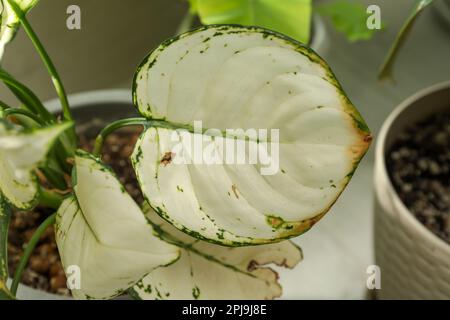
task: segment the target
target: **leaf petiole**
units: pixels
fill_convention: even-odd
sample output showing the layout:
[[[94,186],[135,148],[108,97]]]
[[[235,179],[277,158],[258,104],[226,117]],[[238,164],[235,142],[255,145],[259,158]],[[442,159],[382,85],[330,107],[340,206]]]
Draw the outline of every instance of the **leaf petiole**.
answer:
[[[58,209],[65,197],[59,194],[43,188],[41,188],[40,193],[40,205],[48,207],[54,209]]]
[[[41,224],[33,235],[26,247],[26,248],[17,268],[11,285],[10,291],[13,296],[16,296],[18,287],[24,270],[32,253],[36,246],[43,233],[47,230],[47,228],[54,224],[56,220],[56,212],[50,216]]]
[[[130,126],[139,125],[145,126],[147,124],[148,120],[144,118],[127,118],[129,119],[124,119],[116,121],[110,124],[103,129],[97,137],[95,142],[93,154],[98,157],[100,156],[102,151],[104,142],[109,135],[113,132],[124,127]]]
[[[188,11],[181,22],[176,32],[176,35],[179,35],[184,33],[190,30],[191,29],[196,15],[190,10],[188,10]]]
[[[73,120],[66,93],[63,85],[59,75],[53,63],[44,47],[38,37],[34,31],[20,8],[15,1],[8,0],[11,7],[19,18],[22,26],[32,42],[45,65],[51,77],[57,93],[60,99],[64,116],[64,119],[69,120],[67,121]]]
[[[45,124],[45,122],[37,115],[25,109],[17,108],[9,108],[3,111],[3,115],[5,118],[9,116],[20,115],[24,116],[31,119],[32,120],[38,124],[42,126],[46,125]]]

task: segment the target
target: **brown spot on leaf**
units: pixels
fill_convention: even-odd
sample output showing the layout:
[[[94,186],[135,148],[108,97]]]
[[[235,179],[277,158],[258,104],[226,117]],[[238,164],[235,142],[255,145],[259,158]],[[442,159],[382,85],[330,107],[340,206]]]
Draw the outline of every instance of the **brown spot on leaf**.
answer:
[[[370,135],[366,135],[364,138],[364,142],[369,143],[373,140],[373,139],[372,135],[368,134]]]
[[[249,263],[247,268],[248,272],[252,272],[256,270],[257,268],[258,270],[259,265],[255,260],[251,260]]]
[[[170,152],[166,152],[161,160],[161,163],[165,166],[166,166],[171,163],[173,158],[175,155],[174,153]]]
[[[237,190],[237,186],[233,184],[232,186],[232,190],[237,199],[239,199],[239,196]]]

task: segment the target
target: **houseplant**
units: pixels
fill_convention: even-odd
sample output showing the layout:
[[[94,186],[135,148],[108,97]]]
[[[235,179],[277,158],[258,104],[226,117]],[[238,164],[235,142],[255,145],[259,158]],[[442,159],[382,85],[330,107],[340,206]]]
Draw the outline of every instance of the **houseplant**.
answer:
[[[301,260],[301,251],[287,239],[307,231],[326,213],[345,187],[370,144],[371,136],[362,118],[343,92],[328,65],[307,47],[278,33],[261,28],[224,25],[204,27],[166,41],[146,58],[136,72],[133,90],[134,103],[142,117],[123,119],[108,124],[99,134],[92,153],[78,149],[71,108],[58,75],[47,53],[24,16],[38,1],[4,0],[2,34],[8,42],[20,23],[32,40],[52,76],[62,105],[63,117],[59,119],[46,109],[31,91],[3,70],[0,77],[24,105],[16,109],[2,103],[0,188],[1,192],[1,296],[14,299],[23,270],[34,247],[48,226],[55,224],[59,253],[70,280],[73,268],[82,273],[78,285],[71,287],[74,298],[109,299],[128,291],[138,298],[228,298],[273,298],[281,295],[275,272],[260,266],[272,263],[292,268]],[[132,199],[115,175],[101,160],[104,142],[113,131],[137,124],[145,129],[135,148],[132,161],[146,201],[141,207]],[[39,205],[53,210],[31,238],[17,269],[11,286],[7,286],[6,239],[11,209],[30,210]],[[188,158],[172,151],[174,136],[184,143],[190,138],[209,143],[203,162],[232,153],[216,149],[220,141],[242,143],[248,150],[257,150],[260,157],[256,163],[184,163]],[[275,171],[263,178],[264,168],[275,163]],[[252,127],[259,129],[257,139],[248,132]],[[233,281],[246,282],[239,291]],[[259,195],[251,192],[254,185],[260,188]],[[264,128],[271,130],[270,140],[263,132]],[[203,127],[197,132],[197,121],[202,121]],[[222,209],[234,208],[233,216]],[[299,125],[303,128],[301,134],[294,129]],[[274,128],[281,128],[281,137]],[[276,115],[271,109],[278,106]],[[261,63],[271,68],[260,68]]]

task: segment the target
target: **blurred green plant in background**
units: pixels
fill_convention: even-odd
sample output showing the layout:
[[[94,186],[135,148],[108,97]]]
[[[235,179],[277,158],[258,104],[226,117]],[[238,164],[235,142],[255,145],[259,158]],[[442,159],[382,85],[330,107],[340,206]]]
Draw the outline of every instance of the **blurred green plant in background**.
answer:
[[[259,26],[280,32],[306,44],[310,43],[313,32],[312,27],[312,16],[316,14],[329,18],[332,25],[337,31],[345,35],[348,41],[353,42],[371,39],[380,30],[368,28],[367,21],[371,13],[367,9],[360,1],[350,0],[332,0],[313,6],[313,0],[188,0],[191,9],[180,27],[179,33],[189,30],[195,16],[198,16],[201,22],[206,25],[215,24],[239,24],[249,26]],[[406,40],[415,22],[424,9],[435,0],[414,0],[414,9],[397,36],[380,70],[379,79],[392,78],[392,71],[397,56],[403,44]],[[380,28],[384,28],[383,22]]]
[[[343,33],[349,41],[368,40],[373,36],[376,30],[369,30],[365,24],[369,15],[366,9],[361,3],[348,0],[340,0],[322,4],[314,8],[312,0],[287,0],[283,1],[275,0],[188,0],[191,8],[190,15],[198,15],[202,23],[206,25],[213,24],[235,24],[259,26],[274,30],[289,36],[304,43],[309,43],[311,36],[311,23],[314,12],[329,17],[336,30]]]

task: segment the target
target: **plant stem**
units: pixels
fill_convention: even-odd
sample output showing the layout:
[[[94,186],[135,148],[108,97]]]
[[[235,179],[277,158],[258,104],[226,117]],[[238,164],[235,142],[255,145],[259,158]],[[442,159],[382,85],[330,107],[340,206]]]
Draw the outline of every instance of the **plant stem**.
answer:
[[[43,188],[41,188],[40,193],[40,205],[51,208],[55,210],[59,208],[64,198],[63,196],[54,192],[52,192]]]
[[[181,22],[176,32],[176,35],[179,35],[188,31],[192,28],[193,23],[195,16],[189,9],[188,11]]]
[[[18,287],[24,270],[33,251],[42,235],[46,230],[50,226],[54,224],[56,219],[56,213],[50,216],[41,224],[33,235],[26,247],[23,255],[20,260],[19,264],[14,275],[10,290],[12,295],[16,296]]]
[[[35,114],[25,109],[15,108],[7,108],[3,113],[3,114],[5,118],[9,116],[17,115],[21,115],[31,119],[40,125],[44,125],[45,124],[44,121]]]
[[[13,10],[19,18],[22,26],[36,49],[50,75],[58,96],[60,100],[64,119],[67,121],[73,121],[73,118],[64,86],[56,69],[51,59],[40,40],[28,21],[24,13],[14,0],[7,0]],[[73,153],[76,148],[77,140],[75,129],[75,126],[67,132],[63,134],[60,140],[64,146],[66,152],[69,156]]]
[[[9,109],[12,107],[10,106],[4,102],[0,100],[0,109],[5,109],[3,110]]]
[[[110,124],[103,129],[97,137],[95,143],[93,154],[98,157],[100,156],[102,151],[104,142],[109,135],[113,132],[119,129],[127,126],[140,125],[145,125],[149,121],[144,118],[131,118],[119,120]]]
[[[9,226],[11,215],[11,211],[10,207],[6,202],[6,201],[0,193],[0,283],[5,282],[8,277],[8,258],[7,260],[8,234]]]
[[[52,79],[53,84],[60,99],[64,116],[64,119],[69,120],[67,121],[73,120],[66,93],[63,85],[59,75],[52,61],[47,52],[26,18],[24,13],[16,3],[15,1],[9,0],[8,1],[11,7],[19,18],[22,26],[35,47],[37,51],[45,65]]]
[[[8,73],[0,67],[0,80],[2,80],[30,112],[38,114],[48,123],[54,122],[54,118],[52,114],[44,107],[39,99],[31,90],[21,83],[15,79]]]

